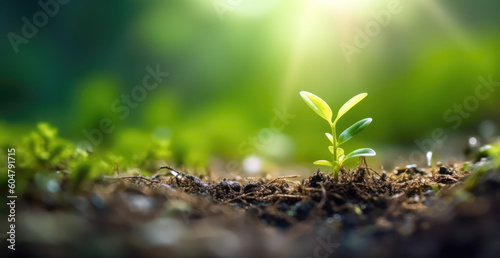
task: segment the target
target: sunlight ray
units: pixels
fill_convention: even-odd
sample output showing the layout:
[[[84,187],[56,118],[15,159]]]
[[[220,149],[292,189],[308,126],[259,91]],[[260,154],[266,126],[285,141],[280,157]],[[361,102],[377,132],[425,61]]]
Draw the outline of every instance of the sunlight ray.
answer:
[[[305,49],[305,44],[308,34],[308,28],[313,14],[314,4],[307,0],[304,4],[304,10],[301,17],[297,27],[297,31],[293,46],[291,55],[285,73],[285,75],[281,90],[282,93],[280,101],[282,105],[289,102],[289,100],[296,91],[296,80],[301,70],[301,64],[303,60]]]
[[[458,43],[460,43],[462,47],[468,50],[472,50],[476,48],[470,37],[467,36],[464,30],[460,28],[457,22],[447,13],[443,9],[440,4],[433,0],[423,0],[419,1],[423,6],[429,10],[438,22],[436,23],[441,26],[456,39]]]

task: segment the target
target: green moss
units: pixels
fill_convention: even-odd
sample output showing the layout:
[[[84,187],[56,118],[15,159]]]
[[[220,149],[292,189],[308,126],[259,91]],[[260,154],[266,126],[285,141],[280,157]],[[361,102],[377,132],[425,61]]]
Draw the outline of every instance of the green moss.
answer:
[[[30,186],[45,190],[49,189],[66,178],[72,181],[75,186],[80,186],[83,182],[97,178],[103,175],[111,175],[118,171],[122,172],[133,169],[144,171],[156,172],[155,161],[168,159],[171,155],[169,147],[169,140],[159,138],[155,135],[134,131],[132,135],[128,133],[118,135],[121,141],[112,148],[106,150],[100,149],[92,154],[77,147],[71,142],[58,136],[58,130],[54,127],[47,123],[39,123],[33,131],[17,136],[15,130],[6,130],[13,138],[4,138],[0,141],[2,161],[2,166],[6,166],[7,155],[6,150],[12,148],[16,149],[16,178],[16,193],[22,193]],[[0,187],[6,187],[8,178],[5,173],[0,176]],[[21,139],[16,141],[11,139]]]

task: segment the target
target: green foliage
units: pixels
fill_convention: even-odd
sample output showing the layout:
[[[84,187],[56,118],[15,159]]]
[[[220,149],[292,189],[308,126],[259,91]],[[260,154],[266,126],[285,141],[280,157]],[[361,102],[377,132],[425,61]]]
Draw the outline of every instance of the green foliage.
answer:
[[[48,171],[53,172],[66,170],[71,163],[81,154],[76,153],[74,145],[68,141],[62,139],[57,136],[57,130],[46,123],[39,123],[34,130],[23,135],[19,133],[17,128],[4,128],[6,133],[11,136],[11,139],[3,139],[0,143],[3,151],[9,148],[15,149],[15,166],[14,170],[16,173],[16,192],[19,193],[24,191],[28,187],[29,183],[35,181],[37,187],[41,186],[39,177],[37,180],[35,177],[38,173],[44,174]],[[7,172],[0,178],[0,185],[7,185]],[[6,158],[1,159],[6,161]],[[6,154],[2,153],[2,156]]]
[[[75,148],[74,145],[67,141],[57,137],[57,130],[46,123],[39,123],[35,131],[31,132],[29,135],[22,138],[22,144],[16,148],[19,162],[19,166],[38,170],[55,168],[56,166],[63,167],[67,167],[67,162],[75,152]]]
[[[315,165],[319,165],[328,166],[333,168],[334,177],[337,179],[339,170],[345,161],[351,158],[362,156],[375,156],[376,154],[374,150],[367,148],[358,149],[346,155],[343,149],[338,146],[340,146],[362,131],[372,122],[372,118],[366,118],[357,122],[345,130],[337,137],[336,132],[336,127],[338,120],[368,95],[364,93],[355,96],[348,101],[340,108],[334,121],[332,123],[332,110],[326,102],[317,96],[309,92],[301,91],[300,94],[308,106],[320,116],[328,122],[333,133],[325,133],[327,137],[332,145],[329,146],[329,150],[333,156],[332,161],[320,160],[314,162]]]
[[[71,178],[76,187],[80,186],[84,181],[85,180],[90,178],[92,169],[92,164],[89,162],[83,162],[78,164],[72,172],[71,174]]]
[[[491,157],[496,165],[500,167],[500,143],[495,143],[497,144],[487,145],[485,146],[479,151],[484,152],[488,155],[487,156]]]
[[[171,157],[170,144],[169,136],[165,136],[163,132],[146,133],[143,131],[135,129],[126,128],[114,133],[114,143],[112,148],[110,151],[114,155],[106,154],[104,160],[108,160],[111,165],[107,168],[114,172],[116,166],[115,163],[119,164],[120,168],[124,169],[129,168],[137,168],[154,171],[154,167],[151,163],[155,161],[167,159]]]
[[[2,161],[7,160],[5,150],[12,148],[16,149],[16,168],[16,190],[18,194],[32,187],[40,190],[53,192],[58,191],[60,184],[69,182],[77,188],[86,181],[95,179],[103,175],[111,175],[117,172],[126,173],[142,171],[151,173],[155,172],[158,165],[154,162],[166,160],[172,156],[169,145],[170,141],[162,132],[146,133],[136,130],[125,130],[126,133],[116,135],[117,142],[112,149],[104,149],[97,146],[93,154],[77,147],[73,143],[58,136],[58,130],[47,123],[39,123],[32,132],[19,132],[15,128],[3,127],[3,132],[11,137],[0,139]],[[6,185],[8,178],[6,173],[0,176],[0,187]],[[7,165],[1,163],[2,167]]]

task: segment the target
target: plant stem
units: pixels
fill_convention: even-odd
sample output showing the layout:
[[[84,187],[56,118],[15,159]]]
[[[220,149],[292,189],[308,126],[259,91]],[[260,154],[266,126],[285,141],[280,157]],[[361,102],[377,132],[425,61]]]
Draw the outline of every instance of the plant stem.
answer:
[[[337,162],[338,158],[337,145],[336,126],[334,122],[333,124],[331,124],[333,140],[333,161],[332,163],[333,167],[333,171],[334,179],[337,180],[338,176],[338,167]]]

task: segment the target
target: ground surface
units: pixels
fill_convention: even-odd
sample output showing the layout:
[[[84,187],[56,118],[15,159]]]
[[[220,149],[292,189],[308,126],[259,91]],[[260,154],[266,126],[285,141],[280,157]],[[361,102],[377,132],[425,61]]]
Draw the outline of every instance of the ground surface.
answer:
[[[237,181],[226,179],[216,182],[186,174],[168,167],[159,169],[157,175],[150,177],[118,175],[104,178],[75,187],[70,181],[63,181],[57,191],[45,191],[34,187],[22,196],[18,214],[18,254],[43,257],[134,256],[154,257],[161,256],[285,257],[398,256],[439,256],[444,254],[475,255],[497,257],[500,252],[500,174],[484,160],[479,166],[462,165],[399,169],[389,172],[376,171],[363,164],[352,170],[341,172],[338,183],[329,175],[318,171],[303,180],[295,176],[272,178],[248,178]]]

